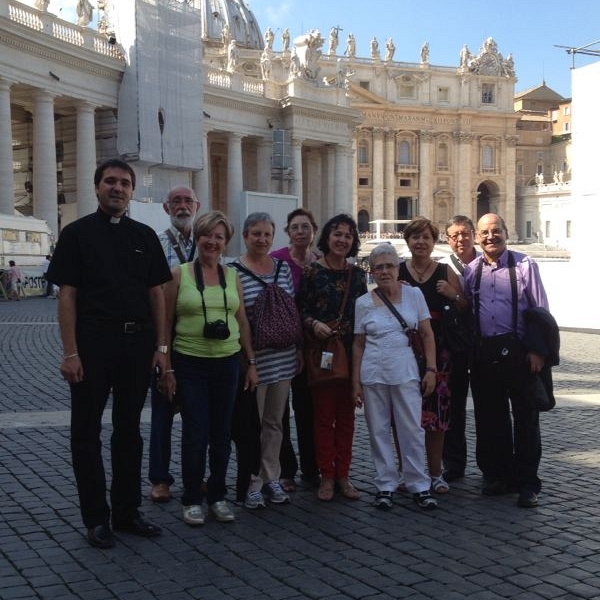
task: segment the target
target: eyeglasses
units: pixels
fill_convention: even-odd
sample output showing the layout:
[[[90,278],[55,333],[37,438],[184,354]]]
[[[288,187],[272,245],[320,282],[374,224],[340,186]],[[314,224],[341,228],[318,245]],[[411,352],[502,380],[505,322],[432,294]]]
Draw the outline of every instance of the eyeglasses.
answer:
[[[187,206],[192,206],[197,203],[198,203],[198,201],[191,198],[181,198],[177,197],[168,201],[167,204],[174,206],[182,204],[184,204]]]
[[[457,233],[450,235],[447,237],[453,241],[459,241],[457,240],[461,238],[464,239],[468,239],[472,238],[472,233],[470,232],[457,232]]]
[[[486,230],[479,231],[478,234],[481,238],[485,238],[485,239],[502,235],[504,233],[504,229],[496,228],[491,230],[490,231]]]
[[[310,231],[312,230],[312,225],[308,223],[304,223],[302,224],[297,224],[291,225],[288,229],[289,232]]]
[[[379,273],[384,271],[385,270],[392,270],[398,267],[398,265],[391,263],[379,263],[381,264],[374,265],[371,267],[371,271]]]

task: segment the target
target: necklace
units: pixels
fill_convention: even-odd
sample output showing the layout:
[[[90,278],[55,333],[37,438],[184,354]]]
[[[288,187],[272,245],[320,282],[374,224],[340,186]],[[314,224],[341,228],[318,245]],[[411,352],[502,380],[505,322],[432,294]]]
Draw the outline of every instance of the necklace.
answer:
[[[413,270],[414,270],[418,277],[418,282],[423,282],[425,278],[425,274],[427,273],[433,263],[433,261],[432,261],[428,264],[424,270],[420,271],[416,268],[413,261],[411,261],[411,266]]]

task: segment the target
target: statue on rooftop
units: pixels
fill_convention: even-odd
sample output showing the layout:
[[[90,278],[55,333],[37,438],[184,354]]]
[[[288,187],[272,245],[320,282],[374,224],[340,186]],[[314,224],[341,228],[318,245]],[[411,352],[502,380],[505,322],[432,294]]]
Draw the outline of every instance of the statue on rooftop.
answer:
[[[290,29],[286,28],[283,30],[282,37],[282,51],[286,53],[289,49],[290,39],[290,35],[289,30]]]
[[[269,26],[265,32],[264,36],[265,42],[265,50],[272,50],[274,39],[274,35],[272,30]]]
[[[78,17],[77,24],[82,27],[86,27],[92,21],[93,15],[93,8],[89,0],[78,0],[76,9],[76,13]]]
[[[385,62],[390,62],[393,58],[395,51],[395,46],[391,37],[386,41],[386,53],[384,59]]]
[[[379,44],[376,37],[374,36],[371,41],[370,44],[371,52],[371,56],[373,60],[380,60],[380,57]]]
[[[356,54],[356,42],[354,34],[350,33],[349,34],[347,40],[347,46],[344,54],[350,58],[354,58]]]
[[[328,55],[335,55],[338,45],[339,41],[338,32],[338,27],[332,27],[329,34],[329,46]]]
[[[422,65],[423,64],[425,64],[429,63],[429,51],[430,53],[428,41],[427,43],[426,41],[421,48],[420,56]]]
[[[36,9],[43,11],[47,11],[49,3],[50,0],[36,0],[34,5]]]

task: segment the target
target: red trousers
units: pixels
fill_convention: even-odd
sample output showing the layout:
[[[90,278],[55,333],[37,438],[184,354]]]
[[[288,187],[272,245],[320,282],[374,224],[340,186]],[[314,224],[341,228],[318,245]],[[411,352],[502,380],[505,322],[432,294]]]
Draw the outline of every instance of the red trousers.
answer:
[[[339,480],[348,476],[352,455],[352,448],[355,418],[355,406],[353,402],[350,381],[346,382],[311,388],[314,414],[314,430],[316,461],[322,478]]]

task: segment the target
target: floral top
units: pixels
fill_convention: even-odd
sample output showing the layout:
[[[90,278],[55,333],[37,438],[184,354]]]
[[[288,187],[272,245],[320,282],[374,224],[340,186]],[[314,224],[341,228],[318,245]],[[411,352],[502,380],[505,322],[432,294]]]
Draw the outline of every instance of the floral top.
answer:
[[[348,276],[348,270],[339,271],[327,268],[316,262],[306,268],[303,274],[297,299],[299,310],[303,320],[309,317],[325,322],[333,321],[338,318]],[[355,304],[356,299],[367,292],[365,273],[359,267],[348,265],[351,270],[350,288],[342,320],[339,329],[349,357],[353,339]]]

